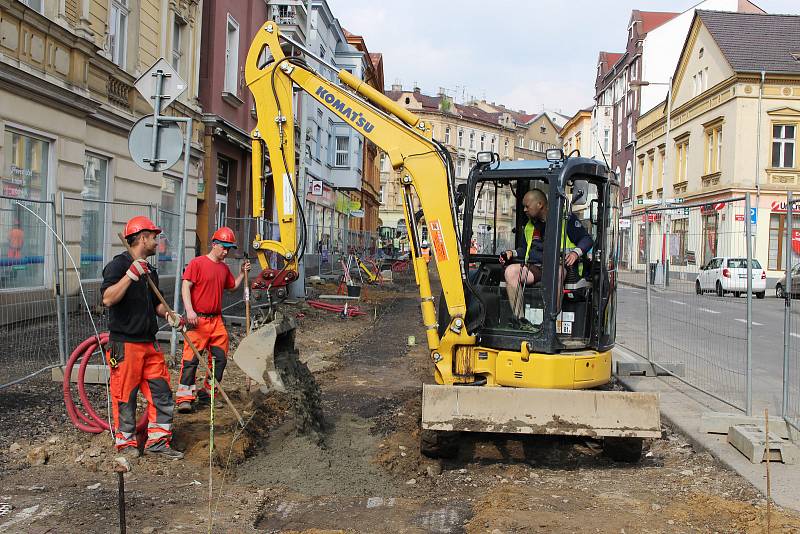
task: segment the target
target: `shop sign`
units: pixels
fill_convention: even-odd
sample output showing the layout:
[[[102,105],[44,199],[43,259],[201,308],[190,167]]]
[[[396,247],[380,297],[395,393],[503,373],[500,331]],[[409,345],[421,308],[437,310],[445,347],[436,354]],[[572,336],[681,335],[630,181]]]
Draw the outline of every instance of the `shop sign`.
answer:
[[[791,243],[793,251],[797,254],[800,254],[800,229],[792,229],[792,239]]]
[[[701,214],[708,214],[721,211],[726,207],[726,202],[720,202],[718,203],[711,203],[705,204],[701,206]]]
[[[787,201],[771,201],[771,213],[787,213]],[[792,208],[793,212],[800,213],[800,201],[796,201],[798,202],[793,202]]]

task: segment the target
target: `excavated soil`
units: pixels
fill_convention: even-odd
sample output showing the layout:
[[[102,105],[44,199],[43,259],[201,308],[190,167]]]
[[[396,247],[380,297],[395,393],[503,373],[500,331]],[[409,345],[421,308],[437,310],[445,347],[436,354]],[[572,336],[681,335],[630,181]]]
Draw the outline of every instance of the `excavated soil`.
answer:
[[[249,424],[243,433],[227,407],[217,410],[214,440],[217,450],[213,470],[213,532],[388,532],[488,533],[523,532],[766,532],[765,501],[748,483],[665,426],[665,438],[646,443],[646,455],[638,465],[616,463],[604,456],[598,443],[592,440],[475,434],[461,436],[457,458],[435,462],[418,453],[421,382],[431,381],[429,356],[424,346],[408,346],[408,336],[424,339],[414,287],[370,289],[363,317],[348,320],[302,305],[285,307],[298,317],[297,345],[303,394],[251,395],[240,371],[232,364],[226,372],[225,387]],[[0,392],[0,405],[12,410],[0,415],[0,445],[4,458],[0,468],[0,532],[111,532],[117,530],[117,479],[109,469],[112,457],[108,435],[90,437],[68,428],[56,385],[42,382],[28,395]],[[176,416],[175,445],[188,453],[185,461],[171,462],[147,457],[137,460],[126,478],[128,532],[207,532],[209,525],[209,411]],[[798,514],[772,508],[772,532],[800,532]],[[44,447],[50,457],[44,465],[31,466],[26,458],[36,447]],[[103,393],[100,387],[93,393],[102,404]]]

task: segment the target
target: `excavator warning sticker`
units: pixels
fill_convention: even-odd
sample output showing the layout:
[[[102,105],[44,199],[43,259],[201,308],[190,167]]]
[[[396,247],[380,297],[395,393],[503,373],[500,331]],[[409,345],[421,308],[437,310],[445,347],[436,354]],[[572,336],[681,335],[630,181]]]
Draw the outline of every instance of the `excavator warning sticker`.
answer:
[[[283,188],[283,207],[284,215],[293,215],[294,211],[294,207],[295,201],[294,194],[292,188],[291,178],[288,173],[284,173]]]
[[[430,222],[429,228],[437,262],[447,261],[448,255],[443,236],[441,225],[439,220],[434,220]]]

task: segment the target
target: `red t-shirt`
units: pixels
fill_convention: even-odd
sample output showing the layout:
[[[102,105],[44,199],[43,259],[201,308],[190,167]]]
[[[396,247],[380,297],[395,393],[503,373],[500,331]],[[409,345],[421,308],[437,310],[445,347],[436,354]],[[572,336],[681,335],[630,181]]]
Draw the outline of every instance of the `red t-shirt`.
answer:
[[[191,260],[184,271],[183,279],[192,282],[190,292],[193,309],[196,313],[209,314],[220,314],[222,307],[222,290],[235,287],[235,280],[227,265],[223,262],[217,263],[205,256],[199,256]]]

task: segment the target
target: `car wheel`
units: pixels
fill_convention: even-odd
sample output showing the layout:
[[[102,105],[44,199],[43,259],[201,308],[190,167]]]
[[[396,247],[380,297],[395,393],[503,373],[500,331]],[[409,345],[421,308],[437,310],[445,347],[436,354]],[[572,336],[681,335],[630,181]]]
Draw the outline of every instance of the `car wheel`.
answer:
[[[764,299],[765,297],[765,292],[758,292],[760,293],[756,293],[756,297],[759,299]]]
[[[699,281],[696,281],[695,286],[695,290],[697,295],[701,295],[702,293],[702,289]]]
[[[775,290],[776,294],[776,298],[783,299],[785,299],[786,296],[783,289],[781,284],[777,284]]]
[[[741,294],[740,292],[734,292],[734,297],[736,298],[740,298]]]
[[[721,283],[718,281],[717,280],[716,287],[716,294],[718,297],[722,297],[724,296],[724,292]]]

